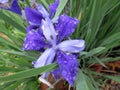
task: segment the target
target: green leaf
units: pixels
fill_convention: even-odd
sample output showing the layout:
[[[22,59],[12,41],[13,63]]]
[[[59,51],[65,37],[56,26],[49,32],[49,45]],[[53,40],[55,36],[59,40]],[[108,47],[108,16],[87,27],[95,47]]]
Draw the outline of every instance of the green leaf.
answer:
[[[97,75],[102,76],[106,78],[111,79],[119,83],[120,83],[120,75],[112,75],[114,76],[110,75],[103,74],[93,71],[89,70],[89,73]]]
[[[13,90],[18,88],[18,85],[19,87],[21,83],[25,81],[23,80],[15,82],[14,83],[6,87],[4,90]]]
[[[107,75],[103,75],[103,77],[105,77],[109,79],[111,79],[119,83],[120,83],[120,75],[113,75],[115,76]]]
[[[48,6],[49,6],[45,0],[41,0],[41,1],[48,10]]]
[[[76,80],[76,90],[95,90],[91,83],[90,84],[90,79],[87,77],[89,76],[87,76],[80,70],[79,70]]]
[[[57,65],[56,64],[53,64],[45,66],[38,68],[30,69],[19,72],[16,73],[12,75],[0,77],[0,82],[8,82],[15,81],[27,78],[41,74],[45,72],[47,72],[54,69]]]
[[[56,11],[54,18],[57,18],[60,14],[64,8],[67,3],[68,0],[60,0],[60,3]]]
[[[96,54],[98,54],[104,50],[105,50],[105,47],[97,47],[99,48],[95,48],[89,51],[85,56],[85,58],[92,56]]]
[[[120,32],[119,32],[117,33],[116,33],[110,36],[106,39],[105,39],[101,45],[106,45],[114,43],[116,41],[118,41],[119,43],[120,39]]]
[[[8,23],[19,30],[23,32],[25,32],[25,28],[15,21],[16,19],[16,18],[13,20],[14,19],[8,16],[1,10],[0,11],[0,19],[1,19]],[[7,13],[7,10],[6,13],[8,14],[10,13]]]

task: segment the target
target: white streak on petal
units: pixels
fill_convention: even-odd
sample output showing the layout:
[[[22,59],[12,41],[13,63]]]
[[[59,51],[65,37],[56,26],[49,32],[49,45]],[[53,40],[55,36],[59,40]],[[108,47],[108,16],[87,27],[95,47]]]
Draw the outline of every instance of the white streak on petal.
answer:
[[[58,47],[59,49],[65,52],[73,53],[77,53],[81,51],[85,48],[85,44],[84,40],[67,40],[62,42],[58,45]]]
[[[52,63],[54,59],[56,51],[52,48],[48,48],[50,49],[45,50],[43,54],[39,57],[37,61],[33,63],[35,68],[41,67],[42,66],[47,65]]]
[[[44,18],[49,17],[49,13],[47,11],[43,6],[44,5],[38,4],[37,6],[38,12],[39,10],[40,14],[41,12]]]
[[[48,41],[48,42],[52,43],[53,47],[56,43],[56,39],[57,33],[54,28],[53,24],[49,18],[44,19],[46,20],[42,20],[42,24],[41,25],[43,32],[43,33],[45,37]]]

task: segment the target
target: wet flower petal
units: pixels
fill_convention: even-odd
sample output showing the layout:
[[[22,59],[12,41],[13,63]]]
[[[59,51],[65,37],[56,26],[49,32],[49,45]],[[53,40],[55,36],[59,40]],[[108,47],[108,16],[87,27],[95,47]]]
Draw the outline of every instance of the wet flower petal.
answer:
[[[21,9],[18,3],[18,0],[13,0],[11,6],[9,10],[16,13],[17,14],[22,15]]]
[[[58,23],[56,25],[56,30],[58,30],[58,42],[59,42],[64,39],[64,38],[69,36],[70,35],[74,32],[79,22],[78,19],[70,17],[70,16],[65,15],[61,15],[58,20]]]
[[[47,11],[43,6],[44,5],[38,4],[37,7],[38,11],[42,14],[44,18],[49,17],[49,13]]]
[[[85,44],[84,40],[67,40],[62,42],[58,45],[58,47],[59,49],[65,52],[74,53],[78,53],[84,49],[85,48]]]
[[[13,0],[11,4],[10,8],[7,6],[0,7],[2,9],[11,11],[17,14],[22,15],[21,9],[18,3],[18,0]],[[5,0],[3,0],[3,1],[4,1]]]
[[[53,45],[57,44],[56,43],[56,36],[57,34],[51,21],[49,18],[44,19],[46,20],[42,20],[41,28],[42,26],[43,33],[45,37],[48,41],[50,43]]]
[[[61,73],[59,68],[58,68],[54,70],[53,69],[52,74],[55,80],[62,78],[61,77]]]
[[[57,0],[49,6],[50,14],[51,19],[54,15],[56,11],[59,4],[60,0]]]
[[[32,29],[32,30],[28,32],[26,36],[25,43],[23,45],[23,50],[41,50],[39,49],[43,48],[47,46],[47,42],[46,44],[45,39],[42,34],[40,34],[38,30],[36,30]]]
[[[78,72],[78,64],[77,60],[75,56],[71,54],[66,54],[62,52],[59,52],[57,58],[57,62],[59,66],[61,74],[65,80],[66,79],[69,83],[69,84],[73,86],[74,84],[74,82],[76,78],[76,76]]]
[[[35,30],[39,28],[39,26],[33,25],[29,25],[27,28],[27,32],[32,31],[30,30]]]
[[[26,7],[25,10],[26,19],[31,23],[40,25],[41,21],[43,17],[41,13],[36,10],[29,7]]]
[[[52,63],[54,59],[56,51],[52,48],[48,48],[50,49],[46,49],[38,59],[36,62],[33,62],[34,67],[36,68],[47,65]]]

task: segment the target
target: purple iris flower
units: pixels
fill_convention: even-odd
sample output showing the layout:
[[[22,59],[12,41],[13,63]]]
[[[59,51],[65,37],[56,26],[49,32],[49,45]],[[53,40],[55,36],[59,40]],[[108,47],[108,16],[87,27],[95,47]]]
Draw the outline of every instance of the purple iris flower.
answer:
[[[57,23],[54,23],[51,17],[53,17],[54,14],[59,3],[58,0],[56,0],[56,2],[50,5],[50,13],[54,13],[53,14],[49,14],[46,10],[42,5],[38,5],[38,10],[32,9],[28,7],[25,8],[25,10],[26,18],[30,25],[29,25],[27,29],[27,33],[25,41],[23,45],[23,49],[26,50],[37,50],[44,49],[44,51],[38,59],[37,61],[33,62],[34,67],[36,68],[44,66],[53,63],[56,59],[58,66],[60,67],[53,71],[52,72],[52,73],[55,78],[56,79],[60,77],[62,77],[67,80],[69,84],[73,86],[75,81],[78,70],[78,64],[77,57],[73,54],[76,53],[80,53],[85,48],[85,44],[84,40],[74,39],[76,40],[66,40],[75,30],[79,22],[78,19],[74,18],[71,17],[64,14],[58,17]],[[49,83],[45,80],[49,74],[50,73],[44,73],[39,79],[48,85],[52,87]],[[53,15],[51,16],[49,15]]]
[[[9,10],[17,14],[22,15],[21,9],[18,3],[18,0],[12,0],[12,2],[10,6],[11,7],[3,7],[5,6],[1,7],[0,8],[7,10]],[[8,0],[1,0],[1,2],[0,3],[4,4],[8,2]]]

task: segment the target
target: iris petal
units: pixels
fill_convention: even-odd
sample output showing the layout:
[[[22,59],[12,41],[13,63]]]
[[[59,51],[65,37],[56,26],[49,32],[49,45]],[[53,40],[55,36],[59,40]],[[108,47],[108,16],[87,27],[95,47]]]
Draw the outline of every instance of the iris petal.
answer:
[[[29,7],[26,7],[25,10],[26,19],[31,23],[40,25],[41,21],[43,18],[42,14],[36,10]]]
[[[44,18],[49,17],[49,13],[47,11],[43,6],[44,5],[38,4],[37,7],[38,11],[42,14]]]
[[[53,45],[57,44],[56,43],[56,36],[57,34],[51,21],[49,18],[44,19],[46,20],[42,20],[42,24],[41,25],[43,32],[44,35],[50,44],[51,43]]]
[[[55,29],[56,28],[57,31],[58,29],[58,42],[59,42],[65,38],[69,36],[74,32],[76,28],[78,23],[79,23],[78,19],[70,17],[70,16],[65,15],[61,15],[58,20],[58,24],[57,22]]]
[[[35,68],[36,68],[50,64],[53,62],[55,55],[56,52],[55,51],[53,48],[48,48],[50,49],[46,49],[38,59],[37,61],[33,63]]]
[[[76,76],[78,72],[78,64],[77,60],[75,56],[71,54],[68,54],[68,55],[62,52],[59,52],[57,58],[57,62],[59,66],[61,74],[64,78],[65,79],[67,80],[69,84],[73,86],[74,84],[74,82],[76,78]]]
[[[23,50],[39,50],[47,46],[47,42],[46,44],[45,39],[42,34],[42,33],[39,32],[41,31],[34,29],[33,29],[27,33],[25,41],[23,45]]]
[[[74,53],[78,53],[84,49],[85,48],[85,44],[84,40],[67,40],[62,42],[58,45],[58,47],[59,49],[65,52]]]
[[[51,19],[54,15],[56,11],[59,4],[60,0],[57,0],[49,6],[50,14]]]
[[[27,28],[27,32],[29,32],[29,31],[38,29],[39,27],[35,25],[29,25]]]
[[[0,3],[3,4],[7,3],[9,1],[7,0],[0,0]]]
[[[9,10],[16,13],[20,15],[22,15],[21,9],[18,3],[18,0],[13,0],[11,6]]]

